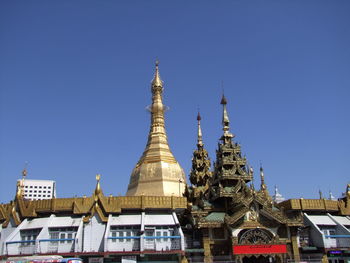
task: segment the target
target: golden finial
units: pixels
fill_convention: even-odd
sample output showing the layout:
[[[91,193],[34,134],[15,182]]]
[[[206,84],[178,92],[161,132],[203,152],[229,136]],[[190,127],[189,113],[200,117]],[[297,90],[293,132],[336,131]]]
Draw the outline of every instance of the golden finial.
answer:
[[[154,88],[155,87],[161,87],[162,89],[163,85],[163,82],[160,77],[159,70],[159,60],[157,59],[155,63],[155,74],[153,79],[151,83],[152,83],[152,87]]]
[[[16,195],[17,199],[20,198],[22,198],[22,193],[23,195],[22,190],[22,186],[20,181],[18,181],[17,184],[17,191]]]
[[[260,171],[261,185],[261,190],[266,190],[266,187],[264,179],[264,173],[262,165],[260,163]]]
[[[97,185],[96,183],[95,194],[96,195],[97,195],[102,192],[101,189],[100,184],[100,180],[101,176],[102,175],[98,174],[96,176]]]

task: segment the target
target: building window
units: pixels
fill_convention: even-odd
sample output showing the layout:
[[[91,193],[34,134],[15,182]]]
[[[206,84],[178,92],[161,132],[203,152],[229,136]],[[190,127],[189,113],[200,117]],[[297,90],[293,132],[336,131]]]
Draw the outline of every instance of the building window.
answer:
[[[163,231],[164,241],[168,241],[168,238],[165,236],[168,236],[168,232],[167,231]]]
[[[125,237],[124,236],[124,232],[123,231],[119,231],[119,237]],[[119,242],[124,242],[124,240],[125,239],[121,238],[119,240]]]
[[[73,237],[73,233],[68,233],[67,237],[68,239],[72,239]],[[67,243],[72,243],[72,240],[67,240]]]
[[[110,236],[114,237],[118,236],[116,234],[118,233],[115,232],[110,233],[113,234]],[[116,241],[116,239],[112,239],[112,242],[115,243]]]
[[[130,238],[128,238],[127,237],[126,242],[131,242],[130,235],[131,237],[131,231],[126,231],[126,236]]]
[[[321,229],[326,239],[330,239],[335,237],[329,237],[336,234],[336,232],[334,228],[332,228],[322,227]]]
[[[53,245],[57,245],[58,243],[57,239],[59,239],[59,232],[50,232],[50,240],[51,238],[50,244]]]
[[[21,240],[24,241],[28,241],[23,243],[20,245],[25,246],[34,245],[35,243],[35,241],[41,230],[41,228],[39,229],[21,230],[20,232]]]
[[[111,237],[118,237],[119,242],[134,242],[132,237],[137,236],[139,230],[139,226],[111,226],[110,231],[111,233]],[[112,242],[117,242],[116,240],[117,239],[112,239]]]
[[[161,236],[161,231],[156,231],[156,236],[159,237]],[[157,238],[157,242],[161,242],[161,238]]]
[[[68,227],[64,228],[50,228],[49,231],[50,235],[50,239],[59,239],[57,240],[52,240],[53,244],[58,243],[58,240],[60,244],[68,243],[72,243],[72,240],[68,240],[70,239],[74,239],[76,233],[78,228],[76,227]]]

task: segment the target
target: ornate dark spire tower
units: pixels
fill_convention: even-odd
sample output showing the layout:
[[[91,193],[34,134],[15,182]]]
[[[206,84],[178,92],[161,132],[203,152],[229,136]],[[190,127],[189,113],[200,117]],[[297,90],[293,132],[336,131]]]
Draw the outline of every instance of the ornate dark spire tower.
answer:
[[[152,99],[152,104],[149,109],[151,113],[151,125],[147,144],[143,154],[133,170],[130,179],[126,195],[130,196],[137,195],[160,196],[182,196],[185,189],[186,184],[184,171],[174,157],[168,144],[165,126],[164,117],[165,107],[162,102],[163,84],[159,74],[158,61],[156,63],[155,74],[151,83]]]
[[[214,170],[214,179],[213,177],[211,196],[213,200],[223,197],[231,197],[244,188],[244,192],[249,190],[246,184],[252,180],[253,175],[250,169],[247,168],[247,159],[241,155],[241,148],[239,144],[233,142],[234,135],[230,132],[230,123],[226,107],[227,101],[223,94],[221,102],[223,106],[223,114],[222,118],[223,134],[218,145],[218,148],[216,152],[216,160]]]
[[[190,175],[190,180],[192,184],[194,189],[198,188],[203,194],[208,188],[208,184],[211,177],[210,166],[210,160],[208,156],[208,153],[204,147],[202,136],[201,123],[200,125],[201,117],[198,112],[197,118],[198,124],[197,145],[197,149],[193,153],[192,163],[192,167]]]

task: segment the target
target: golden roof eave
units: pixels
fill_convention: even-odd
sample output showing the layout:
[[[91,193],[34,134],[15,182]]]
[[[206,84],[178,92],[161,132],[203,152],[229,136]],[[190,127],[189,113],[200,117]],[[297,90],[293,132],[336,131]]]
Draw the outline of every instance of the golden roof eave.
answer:
[[[101,192],[97,195],[93,195],[89,197],[59,198],[44,200],[20,200],[12,201],[7,204],[0,204],[0,223],[6,228],[12,217],[16,225],[19,225],[22,220],[26,218],[38,218],[42,216],[53,214],[60,214],[82,216],[88,218],[97,213],[103,221],[107,219],[109,214],[118,214],[125,210],[166,209],[166,210],[185,209],[187,208],[187,199],[184,197],[178,197],[174,196],[170,197],[154,196],[112,196],[106,197]]]

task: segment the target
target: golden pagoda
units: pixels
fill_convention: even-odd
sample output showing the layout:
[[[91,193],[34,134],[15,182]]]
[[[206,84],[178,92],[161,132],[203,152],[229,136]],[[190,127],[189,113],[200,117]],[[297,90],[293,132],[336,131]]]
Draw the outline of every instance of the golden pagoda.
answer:
[[[184,192],[186,184],[185,174],[182,168],[176,160],[173,155],[168,144],[164,119],[164,114],[166,107],[162,104],[163,82],[159,76],[158,60],[156,63],[155,74],[151,83],[152,97],[152,104],[149,108],[151,115],[151,125],[147,144],[143,154],[133,170],[130,179],[126,196],[137,196],[141,195],[152,196],[182,196]]]

